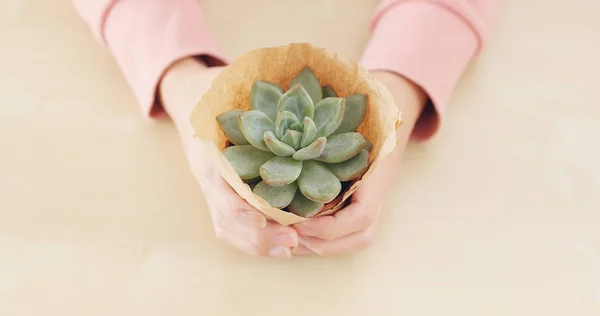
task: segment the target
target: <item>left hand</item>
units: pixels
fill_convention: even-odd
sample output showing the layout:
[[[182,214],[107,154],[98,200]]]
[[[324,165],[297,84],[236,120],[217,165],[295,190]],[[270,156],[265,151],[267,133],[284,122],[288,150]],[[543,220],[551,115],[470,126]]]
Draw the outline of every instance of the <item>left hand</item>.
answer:
[[[402,77],[388,73],[374,73],[377,79],[385,85],[394,97],[396,103],[402,110],[402,124],[397,135],[398,142],[395,150],[378,165],[369,178],[365,180],[352,196],[350,205],[332,215],[316,217],[299,224],[292,226],[298,231],[299,245],[291,252],[298,254],[332,255],[365,248],[371,245],[373,241],[373,235],[380,211],[384,204],[394,183],[405,148],[408,143],[413,128],[424,106],[426,98],[425,94],[419,87]]]

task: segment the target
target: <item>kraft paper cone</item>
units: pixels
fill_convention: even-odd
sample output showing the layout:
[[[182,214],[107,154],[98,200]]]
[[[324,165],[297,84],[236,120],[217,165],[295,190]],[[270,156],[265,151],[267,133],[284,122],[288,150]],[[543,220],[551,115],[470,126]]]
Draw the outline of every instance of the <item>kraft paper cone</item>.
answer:
[[[341,98],[356,93],[366,94],[368,102],[366,116],[358,131],[374,145],[370,155],[371,166],[362,177],[354,183],[323,211],[318,216],[331,214],[342,208],[349,197],[373,171],[381,160],[394,150],[396,143],[396,132],[400,125],[400,112],[386,88],[380,83],[365,69],[355,62],[347,60],[338,55],[305,43],[298,43],[281,47],[265,48],[252,51],[239,58],[220,73],[194,109],[191,115],[190,122],[195,131],[195,136],[209,148],[205,157],[240,196],[269,218],[283,225],[291,225],[307,219],[272,207],[258,195],[253,194],[249,186],[243,182],[221,152],[226,148],[228,142],[216,119],[219,114],[233,109],[250,110],[250,92],[254,80],[261,80],[277,84],[287,90],[291,81],[305,66],[309,66],[322,85],[330,85]]]

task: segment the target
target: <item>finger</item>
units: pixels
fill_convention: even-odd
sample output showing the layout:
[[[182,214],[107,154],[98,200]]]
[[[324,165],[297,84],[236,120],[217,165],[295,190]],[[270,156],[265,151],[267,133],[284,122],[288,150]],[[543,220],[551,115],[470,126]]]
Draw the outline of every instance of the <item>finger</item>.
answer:
[[[235,247],[250,254],[263,256],[267,255],[286,258],[291,256],[291,247],[296,247],[298,243],[297,231],[290,227],[285,227],[279,224],[267,222],[266,217],[243,199],[238,194],[222,177],[214,168],[207,168],[201,165],[193,167],[196,177],[205,196],[212,214],[216,234],[218,238]],[[203,149],[198,144],[190,148],[190,156],[199,156]]]
[[[293,225],[300,235],[314,237],[326,240],[333,240],[365,229],[375,223],[378,215],[380,206],[370,203],[356,201],[352,203],[347,207],[339,211],[332,215],[318,217],[310,219],[302,223]]]
[[[268,247],[262,247],[260,243],[258,244],[252,243],[250,238],[245,238],[230,231],[224,229],[218,228],[217,231],[217,236],[223,241],[234,247],[247,253],[251,255],[258,256],[269,256],[277,258],[291,258],[291,248],[293,243],[289,242],[287,246],[276,246],[269,249]],[[297,242],[297,236],[296,238],[296,244]]]
[[[253,255],[258,255],[258,252],[256,246],[248,240],[242,237],[237,233],[229,230],[226,228],[218,226],[215,226],[215,233],[217,238],[222,241],[231,246],[248,254]]]
[[[235,220],[249,227],[258,229],[263,228],[267,225],[267,221],[263,214],[253,210],[242,209],[238,209],[235,216]]]
[[[268,222],[265,228],[257,230],[256,238],[254,239],[254,243],[257,249],[259,255],[268,255],[273,257],[286,258],[291,257],[291,248],[298,246],[298,234],[293,228],[280,225],[280,224],[272,222]]]
[[[267,222],[267,225],[263,228],[257,229],[245,227],[241,230],[245,232],[239,236],[253,244],[260,250],[258,252],[261,256],[267,253],[272,249],[278,247],[294,247],[298,245],[298,234],[293,228],[284,226],[274,222]]]
[[[292,228],[279,225],[270,221],[265,228],[259,229],[251,228],[234,222],[224,226],[214,227],[218,238],[235,247],[249,254],[257,256],[269,256],[283,258],[287,258],[291,257],[291,248],[298,246],[298,235]]]
[[[364,230],[330,241],[317,238],[300,236],[299,239],[299,244],[305,247],[314,253],[320,255],[332,255],[364,249],[373,244],[373,235],[374,225]]]
[[[221,231],[221,237],[232,245],[248,253],[258,256],[270,256],[280,258],[287,258],[291,257],[291,247],[298,246],[298,236],[296,231],[290,227],[286,227],[274,222],[268,222],[263,214],[258,211],[238,195],[228,183],[219,176],[217,182],[214,186],[219,188],[222,193],[211,198],[211,201],[218,205],[218,214],[214,217],[218,217],[222,220],[215,224]]]
[[[212,184],[206,189],[207,199],[221,214],[221,216],[233,218],[241,223],[254,228],[263,228],[267,225],[267,221],[264,215],[253,207],[242,198],[236,192],[221,176],[217,174]]]
[[[311,255],[315,254],[312,250],[304,245],[299,243],[297,247],[293,247],[292,250],[292,254],[297,255]]]
[[[267,225],[267,221],[264,215],[242,201],[234,203],[230,201],[227,203],[211,198],[206,201],[213,220],[213,224],[216,226],[227,226],[231,222],[235,222],[246,226],[252,228],[258,229],[263,228]],[[238,196],[231,199],[240,199]]]

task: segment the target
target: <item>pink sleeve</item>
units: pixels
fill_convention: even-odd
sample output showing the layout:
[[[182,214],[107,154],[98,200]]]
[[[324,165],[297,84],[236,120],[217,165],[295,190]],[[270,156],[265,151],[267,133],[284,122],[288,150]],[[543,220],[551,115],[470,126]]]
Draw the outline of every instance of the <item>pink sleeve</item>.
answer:
[[[227,61],[222,56],[208,29],[198,0],[93,0],[72,0],[78,12],[87,23],[98,40],[112,52],[145,115],[152,117],[161,116],[164,112],[157,97],[157,86],[167,68],[179,59],[191,56],[201,58],[210,65],[224,65]]]
[[[383,0],[372,21],[372,35],[364,53],[361,63],[370,71],[379,70],[389,71],[402,75],[422,87],[428,95],[432,106],[426,108],[415,129],[415,139],[425,139],[431,137],[437,130],[446,105],[462,73],[468,64],[481,49],[489,35],[498,7],[498,0]]]

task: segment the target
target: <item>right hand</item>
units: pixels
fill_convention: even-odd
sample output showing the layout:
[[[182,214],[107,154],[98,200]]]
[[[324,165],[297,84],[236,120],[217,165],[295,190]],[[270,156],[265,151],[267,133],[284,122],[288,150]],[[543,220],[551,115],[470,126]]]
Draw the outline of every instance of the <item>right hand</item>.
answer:
[[[164,108],[174,122],[180,134],[191,170],[196,179],[205,198],[212,218],[215,232],[217,237],[228,244],[251,255],[284,258],[291,258],[291,248],[298,246],[298,236],[295,230],[267,220],[264,215],[250,205],[236,193],[214,168],[203,160],[206,150],[202,142],[193,136],[194,132],[189,123],[189,116],[194,106],[211,85],[223,68],[219,67],[207,68],[196,60],[187,58],[177,63],[167,71],[161,83],[160,90]]]
[[[203,162],[203,145],[198,141],[193,141],[188,146],[187,154],[191,170],[195,177],[205,198],[212,217],[215,232],[217,237],[228,244],[249,254],[257,256],[269,256],[279,258],[291,258],[291,249],[298,245],[298,234],[293,228],[284,226],[272,221],[267,221],[265,216],[242,199],[220,175],[215,169]]]

